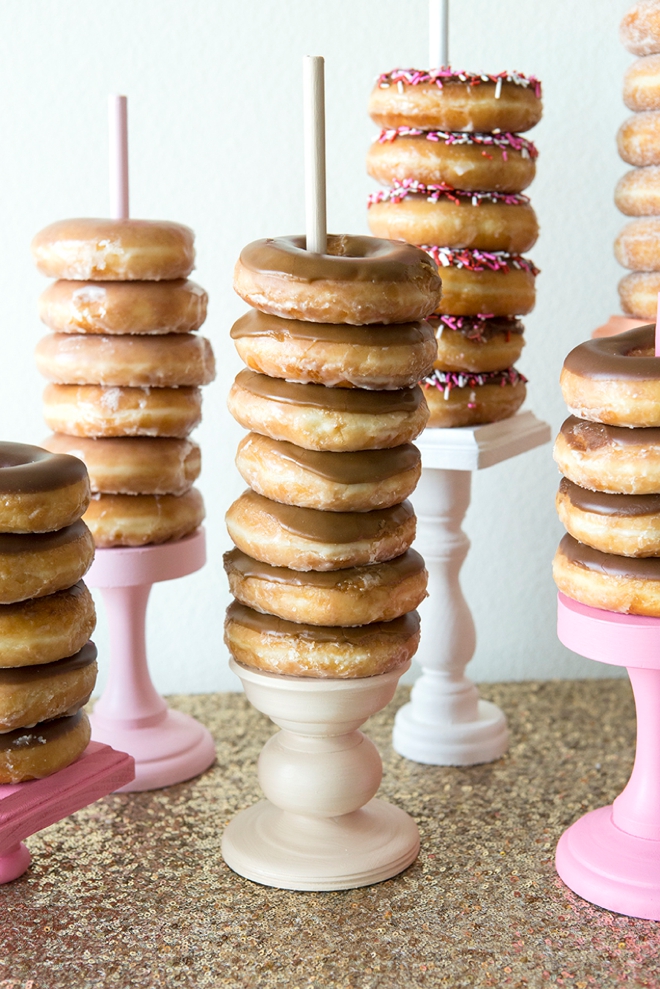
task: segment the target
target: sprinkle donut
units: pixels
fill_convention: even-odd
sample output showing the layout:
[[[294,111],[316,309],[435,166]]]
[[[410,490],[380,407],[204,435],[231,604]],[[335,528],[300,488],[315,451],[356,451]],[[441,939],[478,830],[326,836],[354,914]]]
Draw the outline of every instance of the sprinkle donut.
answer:
[[[513,367],[504,371],[478,374],[460,373],[436,370],[422,382],[430,412],[429,427],[452,427],[474,425],[499,421],[515,414],[525,400],[527,379]]]
[[[424,248],[437,264],[442,276],[443,292],[437,312],[442,314],[461,315],[476,315],[487,312],[494,316],[523,315],[529,313],[535,306],[535,278],[539,271],[531,261],[519,255],[497,252],[458,250],[424,244]]]
[[[513,366],[520,356],[524,346],[524,326],[516,317],[468,316],[442,315],[428,318],[435,330],[438,347],[438,357],[435,368],[446,371],[479,373],[503,371]]]
[[[90,486],[84,464],[74,457],[58,453],[51,453],[38,447],[22,444],[3,442],[0,446],[0,533],[37,533],[61,529],[75,522],[84,512],[90,497]]]

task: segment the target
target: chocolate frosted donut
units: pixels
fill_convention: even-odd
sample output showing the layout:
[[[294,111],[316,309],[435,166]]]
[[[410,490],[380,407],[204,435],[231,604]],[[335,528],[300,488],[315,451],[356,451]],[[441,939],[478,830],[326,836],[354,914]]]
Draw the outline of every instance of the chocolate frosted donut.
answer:
[[[71,587],[81,579],[91,565],[94,554],[94,543],[91,533],[81,519],[69,526],[54,532],[23,534],[0,534],[0,604],[10,604],[31,598],[40,597]]]
[[[286,319],[252,310],[234,324],[231,331],[239,355],[249,368],[271,376],[299,382],[320,384],[330,387],[374,389],[398,389],[412,386],[431,369],[437,351],[432,328],[425,322],[362,326],[346,324],[318,323],[294,319]]]
[[[643,495],[660,493],[660,428],[633,429],[602,424],[571,416],[563,424],[555,442],[554,458],[563,474],[580,487],[599,491],[632,495]]]
[[[579,542],[567,533],[562,539],[553,562],[553,576],[559,590],[574,600],[600,609],[622,613],[660,617],[660,557],[634,558],[604,553]]]
[[[43,597],[30,599],[16,604],[0,604],[0,668],[11,667],[23,667],[50,663],[72,655],[80,650],[88,640],[94,630],[96,618],[93,600],[84,582],[80,581],[71,587]]]
[[[0,734],[18,728],[30,728],[41,722],[76,713],[90,698],[97,676],[97,651],[93,642],[88,642],[76,654],[52,663],[0,669]]]
[[[0,735],[0,783],[6,784],[44,778],[64,768],[74,762],[86,748],[91,736],[90,722],[81,709],[76,714],[41,723],[29,728],[18,728]]]
[[[256,560],[237,549],[224,554],[224,564],[232,595],[242,603],[258,611],[275,615],[293,622],[346,627],[391,620],[415,609],[426,598],[427,574],[422,557],[415,550],[409,550],[399,557],[383,563],[333,571],[312,571],[302,572],[283,567],[274,567]]]
[[[323,626],[290,622],[268,614],[262,614],[235,601],[227,610],[224,640],[232,656],[240,663],[276,674],[320,678],[350,678],[374,676],[385,673],[409,661],[416,651],[419,641],[419,616],[415,611],[388,622],[378,622],[351,628]]]
[[[628,557],[645,557],[660,556],[660,494],[635,495],[606,493],[582,488],[567,479],[562,478],[556,500],[557,511],[560,519],[569,533],[581,542],[604,553],[611,553]]]
[[[4,442],[0,444],[0,532],[13,533],[45,532],[63,528],[73,523],[84,513],[90,498],[90,487],[85,464],[71,456],[51,453],[38,447],[24,444]]]
[[[572,350],[565,359],[560,381],[564,400],[573,414],[581,418],[612,425],[635,427],[660,427],[660,362],[654,355],[655,328],[651,323],[615,336],[589,340]]]
[[[423,319],[435,310],[441,291],[441,284],[437,272],[418,248],[369,237],[341,235],[328,235],[327,254],[321,255],[306,251],[304,236],[283,237],[256,241],[243,248],[234,273],[234,289],[247,303],[263,312],[290,318],[321,322],[359,324],[408,322]]]
[[[492,317],[440,315],[428,318],[435,330],[438,347],[438,357],[435,367],[439,370],[463,373],[467,372],[476,373],[499,372],[513,366],[520,356],[525,342],[523,337],[524,329],[522,322],[515,317]]]
[[[275,439],[288,441],[307,449],[336,451],[341,452],[390,448],[412,441],[421,433],[428,419],[428,410],[421,391],[418,387],[396,390],[373,390],[328,388],[320,385],[295,383],[246,370],[239,373],[229,394],[228,407],[235,419],[246,428]]]
[[[245,553],[263,562],[296,570],[336,570],[389,560],[405,552],[414,540],[416,519],[411,505],[408,501],[387,509],[364,512],[329,512],[287,505],[272,501],[248,489],[230,507],[226,516],[227,529],[234,544]]]

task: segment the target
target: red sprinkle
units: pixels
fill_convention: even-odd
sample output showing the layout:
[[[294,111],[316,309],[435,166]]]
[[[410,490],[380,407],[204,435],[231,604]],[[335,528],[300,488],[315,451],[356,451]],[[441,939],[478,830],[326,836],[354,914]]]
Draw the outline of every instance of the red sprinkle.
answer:
[[[532,261],[520,255],[506,252],[487,252],[479,250],[455,249],[433,245],[420,245],[433,259],[440,269],[446,267],[464,268],[473,271],[482,271],[487,270],[508,272],[512,268],[529,272],[535,276],[539,274],[539,270]]]
[[[478,206],[484,202],[499,202],[508,205],[525,205],[530,202],[529,198],[522,194],[510,194],[493,191],[481,192],[471,192],[457,189],[445,183],[435,184],[427,184],[411,179],[405,179],[401,181],[396,181],[391,189],[380,190],[369,195],[368,205],[388,201],[394,203],[398,203],[410,196],[424,196],[428,202],[437,202],[443,197],[457,204],[464,200],[470,200],[473,206]]]
[[[541,82],[534,76],[528,76],[516,71],[503,71],[496,74],[476,73],[455,70],[449,67],[443,67],[427,71],[416,69],[409,69],[397,68],[378,77],[377,85],[382,88],[386,88],[393,83],[400,83],[412,86],[431,83],[442,89],[445,82],[464,82],[472,86],[490,82],[495,83],[499,80],[527,88],[533,89],[537,98],[541,98],[542,93]]]
[[[538,151],[533,143],[517,134],[495,131],[487,133],[471,133],[456,131],[425,130],[413,127],[401,126],[401,127],[382,130],[378,138],[378,143],[390,143],[401,137],[422,137],[435,143],[444,143],[448,145],[480,145],[501,148],[506,153],[507,147],[521,152],[522,157],[535,159],[538,155]]]
[[[527,383],[528,379],[513,367],[503,371],[478,373],[434,370],[432,374],[422,380],[421,384],[425,388],[434,387],[443,392],[445,400],[448,400],[452,390],[465,387],[476,388],[488,384],[499,384],[503,387],[520,383]]]

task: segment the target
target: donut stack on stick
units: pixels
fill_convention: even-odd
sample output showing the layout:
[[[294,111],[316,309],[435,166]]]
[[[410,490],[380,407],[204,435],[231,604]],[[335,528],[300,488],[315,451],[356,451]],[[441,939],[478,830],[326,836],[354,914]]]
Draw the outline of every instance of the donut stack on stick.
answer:
[[[397,69],[379,76],[369,102],[369,115],[383,129],[368,153],[367,172],[389,188],[369,196],[369,223],[372,233],[423,247],[440,267],[444,292],[433,321],[440,349],[434,371],[422,381],[430,409],[430,426],[464,426],[499,420],[513,415],[525,399],[525,379],[513,366],[523,348],[523,326],[518,317],[531,311],[535,302],[535,265],[521,254],[537,241],[538,226],[535,214],[523,191],[534,179],[537,148],[519,133],[532,128],[542,116],[539,80],[516,73],[476,74],[444,68],[431,70]]]
[[[620,264],[632,271],[619,282],[618,289],[623,312],[640,319],[655,319],[658,293],[660,289],[660,0],[638,0],[624,16],[620,29],[620,37],[627,50],[640,57],[630,66],[624,77],[623,96],[625,105],[635,113],[623,123],[617,135],[618,152],[624,161],[635,167],[621,178],[615,190],[615,202],[620,211],[633,219],[623,229],[615,241],[615,255]]]
[[[90,724],[82,708],[89,699],[97,677],[96,649],[89,639],[96,625],[93,600],[82,579],[93,559],[94,545],[91,533],[81,518],[91,497],[85,464],[67,455],[53,455],[37,447],[13,443],[0,443],[0,676],[0,784],[44,778],[68,766],[85,750],[90,738]]]

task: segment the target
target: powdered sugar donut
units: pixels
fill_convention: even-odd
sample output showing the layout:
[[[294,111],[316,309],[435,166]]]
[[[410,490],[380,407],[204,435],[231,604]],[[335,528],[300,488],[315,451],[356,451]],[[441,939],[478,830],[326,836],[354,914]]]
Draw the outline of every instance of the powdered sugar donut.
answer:
[[[660,55],[651,55],[639,59],[628,68],[624,77],[623,93],[624,103],[629,109],[638,112],[660,109]]]
[[[618,182],[615,191],[615,203],[619,210],[626,215],[639,217],[660,215],[660,166],[652,165],[641,168],[636,168],[626,173]]]
[[[615,241],[614,248],[616,258],[621,265],[635,271],[660,271],[660,218],[651,217],[638,219],[629,222],[622,230]]]
[[[494,316],[523,315],[529,313],[535,305],[535,280],[538,270],[530,260],[518,255],[501,252],[458,250],[424,244],[424,248],[438,265],[442,280],[443,292],[437,311],[442,314],[461,315],[477,315],[486,312]]]
[[[647,111],[642,113],[638,113],[631,117],[622,124],[617,134],[617,146],[620,157],[629,164],[636,166],[660,165],[660,111]]]
[[[627,50],[636,55],[649,55],[660,52],[660,7],[657,0],[637,0],[624,16],[620,25],[620,40]]]
[[[660,272],[634,272],[621,279],[618,286],[619,295],[623,311],[640,319],[655,320],[656,316],[658,294],[660,290]]]

